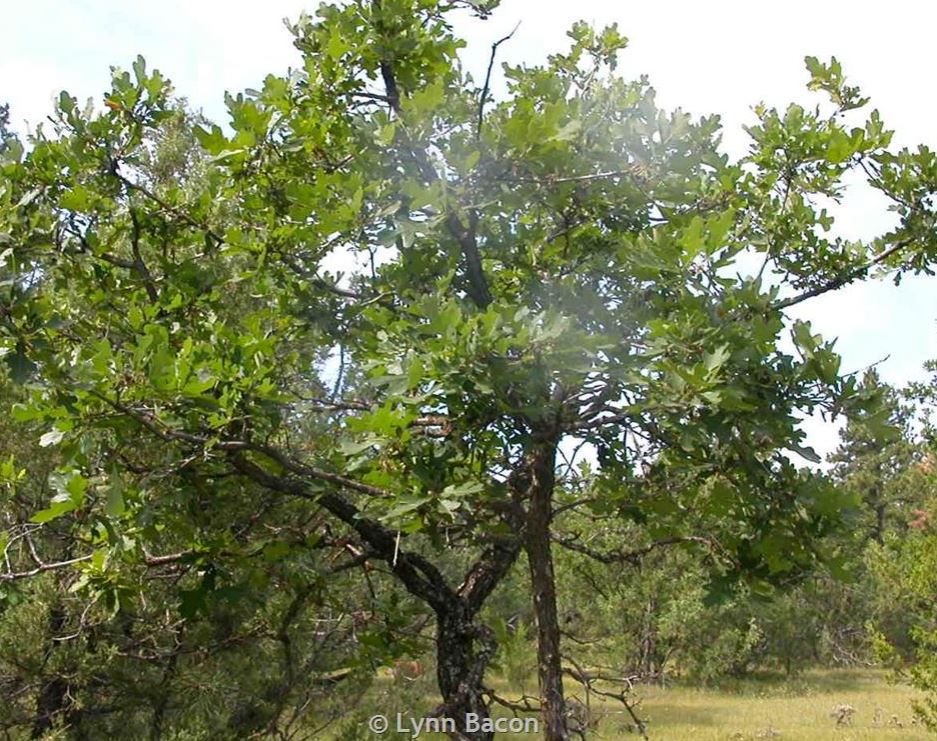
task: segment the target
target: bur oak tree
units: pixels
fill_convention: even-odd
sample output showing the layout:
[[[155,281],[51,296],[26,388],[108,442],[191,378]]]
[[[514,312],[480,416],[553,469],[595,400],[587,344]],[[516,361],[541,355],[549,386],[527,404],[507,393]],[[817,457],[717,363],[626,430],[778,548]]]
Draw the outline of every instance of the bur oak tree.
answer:
[[[930,272],[936,249],[933,202],[937,161],[929,150],[891,152],[890,133],[833,61],[807,60],[811,88],[826,94],[818,107],[756,108],[749,154],[735,162],[719,150],[719,119],[658,110],[649,81],[620,74],[619,57],[627,42],[616,28],[572,27],[570,46],[539,65],[503,65],[504,95],[492,95],[499,41],[485,70],[465,70],[451,18],[486,17],[496,4],[442,0],[358,0],[322,8],[291,26],[302,65],[227,100],[230,128],[205,125],[197,133],[206,156],[201,177],[176,184],[147,176],[148,136],[171,117],[168,80],[137,59],[130,72],[116,71],[102,105],[83,110],[67,92],[59,98],[55,131],[35,135],[23,155],[5,158],[0,183],[0,241],[4,274],[0,330],[10,373],[33,392],[16,414],[44,425],[43,443],[60,451],[62,487],[31,521],[65,530],[75,544],[68,559],[40,561],[29,570],[77,569],[76,592],[119,607],[140,583],[127,575],[175,556],[199,579],[179,599],[189,613],[225,585],[226,562],[251,558],[264,543],[232,527],[201,534],[176,555],[158,552],[166,532],[187,532],[185,498],[198,507],[223,509],[232,486],[255,491],[257,512],[286,500],[308,509],[319,528],[287,547],[353,547],[362,568],[377,562],[435,617],[440,714],[454,718],[462,738],[490,738],[465,726],[467,712],[486,717],[493,698],[483,676],[497,645],[478,613],[523,552],[537,628],[540,707],[546,739],[568,739],[552,549],[570,548],[614,567],[661,547],[686,547],[708,561],[717,585],[744,576],[759,590],[812,567],[847,500],[823,478],[795,466],[792,456],[817,461],[798,425],[804,414],[849,412],[870,402],[833,350],[805,322],[786,319],[790,307],[884,270]],[[825,202],[839,199],[853,171],[886,196],[898,216],[895,229],[860,242],[837,238]],[[607,536],[622,521],[639,522],[649,538],[630,544]]]

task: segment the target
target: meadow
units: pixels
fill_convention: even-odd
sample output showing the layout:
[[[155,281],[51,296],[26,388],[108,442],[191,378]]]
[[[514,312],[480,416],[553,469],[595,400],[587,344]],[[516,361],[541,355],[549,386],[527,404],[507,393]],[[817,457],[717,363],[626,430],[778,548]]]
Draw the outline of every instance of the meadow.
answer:
[[[648,738],[658,741],[741,741],[776,738],[785,741],[873,741],[884,739],[923,741],[933,737],[916,719],[911,704],[916,693],[909,687],[889,682],[886,673],[873,670],[813,670],[791,677],[767,674],[706,687],[672,685],[639,687],[634,694],[641,698],[635,712],[647,723]],[[381,736],[366,731],[366,720],[372,713],[407,714],[415,707],[426,713],[436,704],[431,678],[425,676],[416,682],[383,679],[360,707],[360,735],[348,724],[330,738],[414,738],[414,734],[391,730]],[[589,703],[592,723],[586,738],[609,741],[640,739],[626,711],[616,702],[592,696]],[[498,734],[496,738],[515,741],[539,737],[535,734]],[[512,696],[503,682],[494,682],[500,694]],[[419,739],[443,739],[442,734],[421,733]],[[569,685],[568,691],[583,701],[580,688]],[[496,709],[494,716],[505,715]]]

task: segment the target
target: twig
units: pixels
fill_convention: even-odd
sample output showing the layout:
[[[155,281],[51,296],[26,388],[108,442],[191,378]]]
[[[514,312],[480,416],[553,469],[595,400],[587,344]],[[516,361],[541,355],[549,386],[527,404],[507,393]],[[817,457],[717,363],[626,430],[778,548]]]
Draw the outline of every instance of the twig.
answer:
[[[541,709],[539,699],[528,695],[524,695],[517,700],[510,700],[500,697],[494,690],[487,688],[483,688],[483,694],[492,702],[508,709],[515,713],[526,713],[535,712],[539,713]]]
[[[0,582],[5,581],[14,581],[20,579],[32,577],[44,572],[68,567],[91,559],[93,555],[87,555],[62,561],[49,563],[41,563],[35,568],[25,571],[0,573]]]
[[[584,182],[603,179],[633,175],[633,170],[628,169],[626,170],[618,170],[587,174],[557,177],[547,175],[540,177],[510,177],[504,179],[510,182],[518,182],[540,184],[554,184],[578,182]]]
[[[873,267],[883,262],[888,258],[911,244],[913,240],[909,238],[899,241],[872,259],[857,268],[814,288],[789,298],[771,304],[771,310],[781,310],[795,305],[833,290],[840,288],[858,278],[862,277]]]
[[[498,48],[501,44],[506,42],[511,39],[516,32],[520,25],[520,20],[511,32],[502,38],[491,44],[491,53],[482,91],[478,106],[478,112],[476,134],[476,140],[480,138],[483,125],[484,107],[489,93],[491,76]]]
[[[218,244],[222,244],[225,240],[207,225],[202,223],[184,211],[173,206],[154,193],[144,186],[132,181],[118,171],[115,165],[112,169],[112,171],[116,178],[122,182],[127,188],[138,191],[156,203],[167,212],[175,216],[195,228],[203,231]]]

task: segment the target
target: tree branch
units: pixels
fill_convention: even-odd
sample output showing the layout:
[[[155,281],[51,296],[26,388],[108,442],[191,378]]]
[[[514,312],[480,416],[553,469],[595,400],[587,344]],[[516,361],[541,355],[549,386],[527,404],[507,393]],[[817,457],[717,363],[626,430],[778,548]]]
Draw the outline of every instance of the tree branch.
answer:
[[[477,217],[471,216],[469,226],[465,227],[455,211],[449,209],[445,221],[448,230],[458,243],[465,261],[466,275],[469,284],[467,292],[475,304],[480,308],[484,309],[493,301],[483,269],[476,238],[476,227]],[[380,69],[387,97],[394,112],[399,118],[401,113],[400,102],[400,93],[391,59],[385,59],[380,61]],[[430,161],[425,150],[413,146],[409,141],[409,136],[404,132],[408,140],[408,147],[423,177],[431,183],[439,181],[440,177]],[[374,0],[373,6],[380,11],[381,5],[379,0]]]
[[[154,280],[142,257],[140,246],[141,228],[136,211],[132,206],[128,206],[132,225],[131,234],[131,245],[133,257],[133,267],[140,276],[143,281],[147,294],[150,300],[154,304],[158,302],[159,296]]]
[[[865,275],[870,269],[881,263],[904,248],[913,243],[913,239],[905,239],[898,242],[861,266],[821,285],[789,298],[774,302],[770,308],[774,310],[781,310],[798,304],[810,299],[842,287]]]
[[[501,44],[506,42],[511,39],[516,32],[520,25],[519,21],[510,33],[493,43],[492,42],[490,57],[482,91],[478,106],[478,111],[476,133],[476,139],[480,138],[483,125],[484,115],[484,109],[489,92],[491,76],[498,48]]]
[[[6,572],[0,573],[0,582],[9,581],[13,581],[32,577],[44,572],[56,570],[64,568],[90,560],[93,555],[87,555],[62,561],[46,563],[42,562],[36,567],[29,570],[17,572]]]
[[[223,243],[224,239],[210,228],[209,226],[200,222],[184,211],[177,208],[168,203],[144,186],[132,181],[119,172],[116,165],[112,169],[114,176],[124,184],[129,189],[135,190],[141,193],[151,200],[158,204],[162,209],[175,216],[189,225],[205,233],[219,245]]]
[[[501,580],[511,569],[520,551],[520,542],[517,538],[508,541],[496,543],[487,548],[469,570],[458,590],[459,595],[464,599],[468,606],[470,614],[474,615],[480,609],[484,602]]]
[[[233,454],[232,461],[236,469],[247,477],[265,488],[312,500],[357,533],[369,546],[377,557],[386,562],[391,570],[401,581],[410,593],[422,600],[438,613],[448,614],[459,599],[435,566],[419,555],[400,549],[394,533],[376,521],[362,516],[358,508],[334,492],[321,493],[309,490],[308,485],[302,481],[280,477],[270,473],[240,454]]]
[[[43,562],[34,555],[34,559],[39,563],[35,568],[17,572],[9,571],[0,573],[0,582],[24,579],[36,576],[44,572],[58,570],[91,560],[94,554],[86,555],[56,562]],[[185,551],[177,553],[156,556],[144,555],[143,563],[149,567],[154,567],[177,562],[191,555],[193,551]]]
[[[699,536],[677,536],[656,540],[644,547],[627,551],[614,551],[604,552],[595,550],[578,542],[578,537],[562,538],[554,536],[553,540],[560,546],[574,552],[580,553],[604,564],[629,563],[636,566],[640,564],[642,558],[656,549],[684,543],[699,543],[708,546],[710,550],[715,550],[715,543],[711,538]]]

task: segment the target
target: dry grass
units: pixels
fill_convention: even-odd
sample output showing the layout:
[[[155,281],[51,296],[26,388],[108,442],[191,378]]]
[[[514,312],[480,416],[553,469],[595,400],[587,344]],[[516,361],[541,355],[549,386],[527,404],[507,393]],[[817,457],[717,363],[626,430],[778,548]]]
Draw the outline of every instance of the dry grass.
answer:
[[[644,692],[643,715],[650,719],[649,730],[651,737],[663,741],[717,741],[776,738],[780,741],[870,741],[880,739],[924,740],[933,737],[914,721],[910,701],[914,694],[909,688],[887,684],[883,674],[874,672],[839,671],[835,672],[811,672],[798,679],[784,682],[752,681],[721,689],[702,690],[682,688],[659,689],[651,687]],[[626,738],[612,728],[602,729],[600,724],[598,738]],[[848,716],[848,723],[837,723],[837,715]],[[853,709],[853,714],[842,708],[847,706]]]
[[[842,670],[838,671],[813,671],[792,679],[765,677],[730,683],[717,688],[702,689],[685,687],[645,687],[640,689],[639,716],[649,720],[648,733],[653,741],[743,741],[775,738],[779,741],[873,741],[895,739],[906,741],[930,741],[937,738],[915,722],[910,704],[914,692],[906,687],[889,684],[882,672]],[[592,700],[593,717],[599,721],[587,738],[630,741],[641,737],[628,730],[629,717],[615,704]],[[428,683],[421,688],[427,690],[418,712],[434,707],[436,699]],[[530,741],[531,735],[497,734],[498,741]],[[408,738],[409,734],[389,733],[383,738]],[[422,734],[420,739],[442,739],[438,734]],[[848,722],[837,723],[837,714]],[[506,697],[511,694],[500,685]]]

